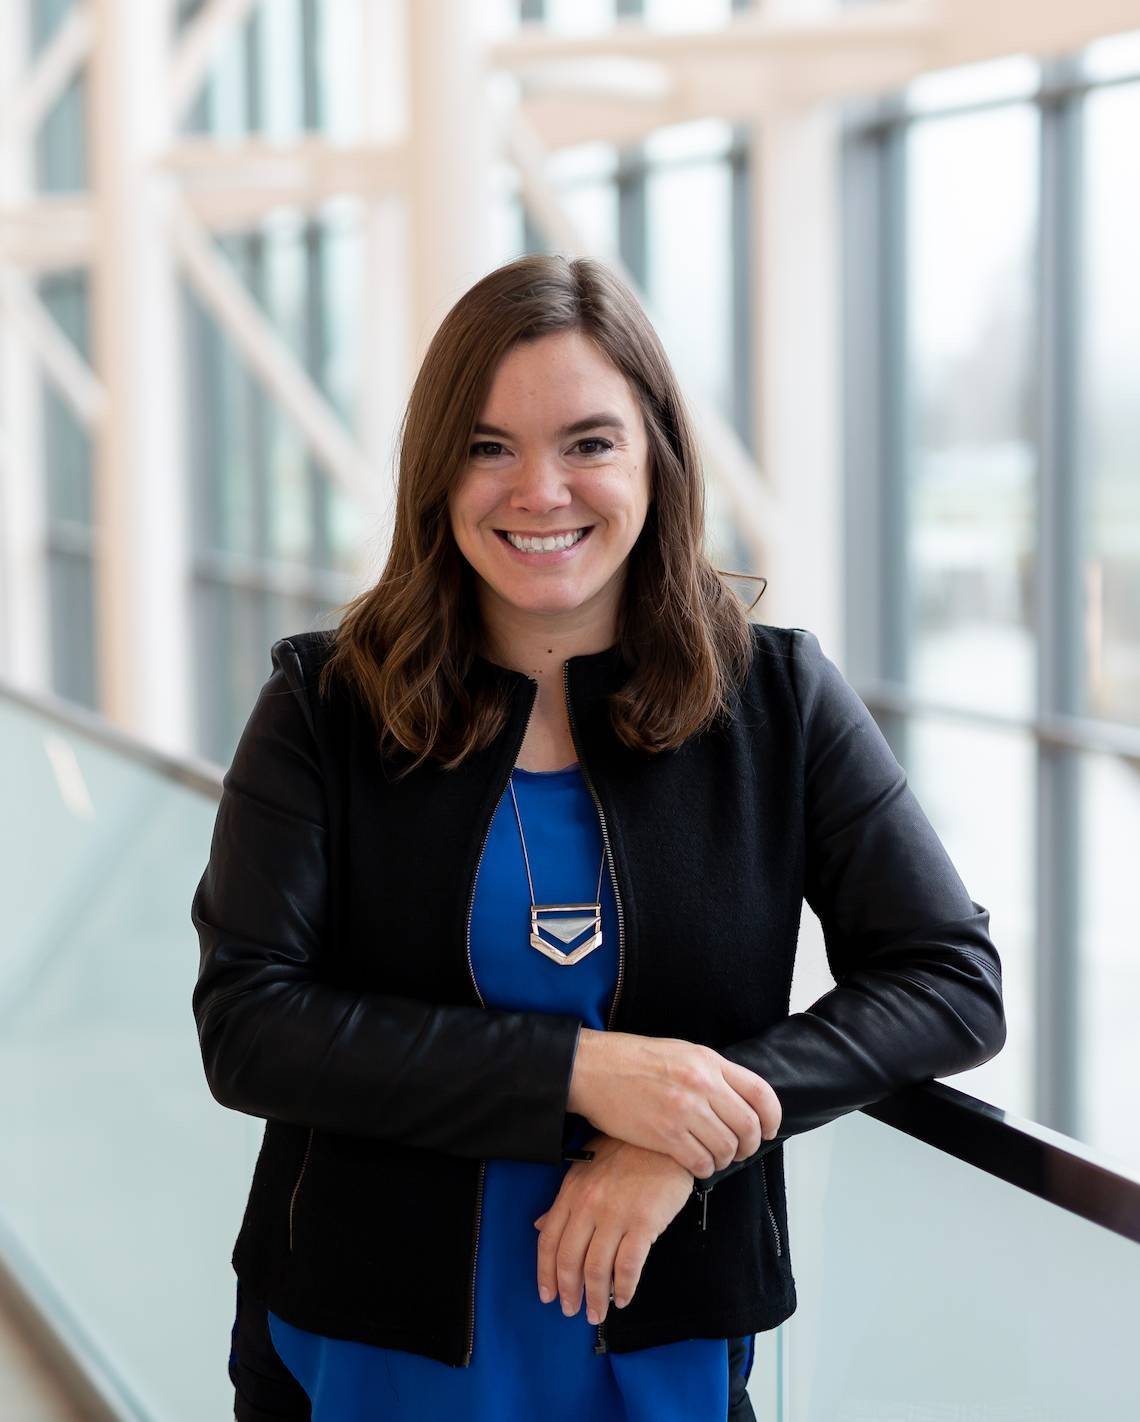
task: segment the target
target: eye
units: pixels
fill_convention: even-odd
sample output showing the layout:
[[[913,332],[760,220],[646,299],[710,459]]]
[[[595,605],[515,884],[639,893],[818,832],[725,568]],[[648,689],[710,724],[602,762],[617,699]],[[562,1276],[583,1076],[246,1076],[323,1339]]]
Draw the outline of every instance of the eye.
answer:
[[[491,448],[495,448],[502,449],[501,445],[494,441],[486,441],[474,444],[470,447],[469,454],[473,457],[478,457],[477,452],[482,449]]]
[[[603,447],[595,453],[600,454],[607,452],[613,448],[612,442],[600,437],[588,437],[579,442],[579,447],[584,444],[593,444],[602,446]]]

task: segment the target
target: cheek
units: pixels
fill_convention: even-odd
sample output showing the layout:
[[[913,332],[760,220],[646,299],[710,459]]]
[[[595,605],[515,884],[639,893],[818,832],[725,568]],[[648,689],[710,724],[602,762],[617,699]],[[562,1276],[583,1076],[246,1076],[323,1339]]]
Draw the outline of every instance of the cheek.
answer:
[[[477,475],[470,473],[464,476],[452,494],[450,509],[453,527],[457,524],[470,528],[488,515],[494,508],[495,491],[488,481],[479,479]]]

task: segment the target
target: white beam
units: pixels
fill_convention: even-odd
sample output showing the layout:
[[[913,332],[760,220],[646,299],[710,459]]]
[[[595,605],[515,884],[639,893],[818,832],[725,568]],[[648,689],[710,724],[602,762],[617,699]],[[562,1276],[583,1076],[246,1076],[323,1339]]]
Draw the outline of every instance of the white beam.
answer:
[[[498,28],[507,22],[504,0],[418,0],[406,7],[407,69],[409,84],[407,204],[410,230],[408,283],[411,296],[411,368],[416,370],[440,321],[459,296],[495,264],[489,197],[495,153],[484,55]]]
[[[362,586],[375,580],[387,560],[394,520],[396,483],[395,452],[403,402],[412,380],[411,300],[406,283],[390,280],[393,272],[407,272],[411,260],[410,226],[402,192],[373,197],[366,205],[363,232],[361,315],[356,434],[379,482],[383,508],[367,539],[364,554],[377,565],[360,567]],[[408,105],[406,68],[390,61],[389,56],[407,53],[406,8],[386,0],[359,0],[359,139],[364,143],[404,144]],[[376,74],[384,73],[389,82],[376,84]]]
[[[24,335],[28,350],[38,356],[44,371],[83,427],[93,433],[107,412],[107,397],[103,385],[42,301],[27,279],[17,272],[0,268],[0,307],[12,323],[14,330]]]
[[[759,570],[771,578],[764,600],[765,620],[814,629],[827,647],[837,648],[843,635],[843,496],[840,425],[838,141],[834,116],[824,110],[769,121],[753,129],[754,304],[752,326],[756,334],[758,385],[756,441],[761,460],[784,513],[783,535],[773,546],[769,563]],[[766,10],[778,25],[782,13],[811,3],[821,23],[830,10],[829,0],[771,0]]]
[[[1080,4],[1044,3],[1040,0],[1002,0],[999,5],[990,0],[955,0],[946,8],[931,59],[932,68],[942,68],[1023,53],[1041,56],[1054,56],[1075,50],[1099,38],[1140,28],[1140,0],[1081,0]]]
[[[245,21],[257,0],[206,0],[177,40],[177,48],[169,67],[169,127],[172,132],[177,130],[193,102],[211,64],[237,27]]]
[[[284,143],[254,137],[230,142],[186,137],[170,145],[157,161],[162,170],[178,177],[189,196],[208,191],[234,192],[265,187],[295,192],[300,200],[318,201],[346,191],[373,198],[400,189],[408,179],[408,149],[403,142],[344,144],[315,135]]]
[[[87,194],[59,193],[40,193],[21,201],[0,197],[0,264],[22,268],[29,273],[73,268],[86,265],[90,261],[93,238],[93,222],[91,200]]]
[[[779,14],[765,10],[739,12],[723,25],[668,30],[647,26],[641,19],[621,19],[605,30],[572,35],[557,34],[539,22],[520,26],[512,36],[491,47],[489,63],[519,74],[535,73],[550,60],[564,65],[572,59],[594,61],[602,57],[618,57],[673,66],[678,60],[692,58],[748,62],[770,56],[789,62],[805,57],[814,61],[824,48],[837,46],[877,53],[898,45],[910,48],[929,39],[942,25],[953,22],[952,12],[923,0],[881,0],[823,14],[808,3],[798,12]],[[1102,0],[1122,5],[1127,0]]]
[[[95,235],[91,282],[93,361],[107,392],[107,410],[94,444],[96,632],[99,704],[104,716],[173,754],[191,750],[191,645],[188,506],[184,464],[185,437],[179,290],[163,223],[173,186],[152,165],[170,139],[166,83],[173,0],[93,0],[94,37],[88,77],[88,123]]]
[[[14,142],[30,139],[43,119],[83,64],[89,53],[92,36],[91,14],[85,0],[78,0],[65,16],[21,83],[7,82],[12,93],[0,110],[0,142],[7,140]]]
[[[197,294],[244,355],[249,366],[295,426],[315,458],[354,500],[369,513],[379,511],[375,473],[318,387],[274,329],[240,279],[180,198],[172,203],[168,231],[181,265]]]
[[[51,635],[46,552],[47,514],[42,441],[43,420],[41,386],[26,336],[11,319],[0,321],[0,428],[3,432],[3,446],[0,450],[0,666],[11,681],[28,690],[50,690]],[[32,150],[25,131],[11,124],[0,132],[0,205],[8,206],[26,202],[33,185]],[[15,91],[29,50],[29,5],[0,4],[0,92]]]
[[[804,6],[788,17],[766,12],[740,14],[721,27],[683,32],[648,29],[639,21],[623,21],[600,33],[568,36],[553,34],[540,25],[527,25],[492,49],[490,61],[521,81],[521,109],[546,146],[553,149],[590,141],[637,142],[664,125],[711,116],[739,122],[749,122],[840,100],[892,92],[930,71],[1022,53],[1049,55],[1073,50],[1105,35],[1140,27],[1140,0],[1091,0],[1078,6],[1040,4],[1038,0],[954,0],[938,5],[910,0],[881,0],[821,15]]]

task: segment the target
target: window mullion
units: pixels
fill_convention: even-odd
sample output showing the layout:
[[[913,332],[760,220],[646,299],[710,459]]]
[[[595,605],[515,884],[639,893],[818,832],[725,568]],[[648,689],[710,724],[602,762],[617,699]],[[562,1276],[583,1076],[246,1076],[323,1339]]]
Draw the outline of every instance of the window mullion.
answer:
[[[1078,437],[1079,340],[1081,96],[1057,92],[1042,99],[1038,261],[1038,479],[1036,620],[1038,716],[1078,714],[1082,703],[1083,601],[1080,574],[1082,533]],[[1036,868],[1035,1119],[1079,1138],[1079,939],[1080,751],[1037,740]]]

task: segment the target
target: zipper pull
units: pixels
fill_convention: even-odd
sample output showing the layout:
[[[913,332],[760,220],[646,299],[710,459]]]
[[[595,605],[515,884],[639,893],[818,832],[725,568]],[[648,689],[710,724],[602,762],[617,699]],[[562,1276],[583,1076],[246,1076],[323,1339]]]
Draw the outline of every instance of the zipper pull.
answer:
[[[694,1185],[694,1193],[698,1195],[701,1203],[700,1217],[698,1227],[700,1231],[707,1231],[707,1212],[708,1198],[712,1188],[700,1189]]]

